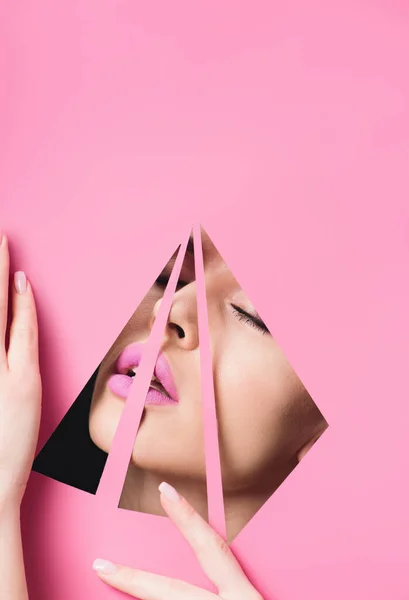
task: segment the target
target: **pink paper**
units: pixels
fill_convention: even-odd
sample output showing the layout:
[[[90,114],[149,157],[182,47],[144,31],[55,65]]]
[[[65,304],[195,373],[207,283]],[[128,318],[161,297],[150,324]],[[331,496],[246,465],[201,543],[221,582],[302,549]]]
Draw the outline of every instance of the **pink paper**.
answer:
[[[44,408],[39,449],[46,442],[163,266],[193,223],[202,223],[234,274],[257,307],[331,427],[234,542],[232,548],[266,599],[282,600],[407,599],[408,591],[409,524],[407,363],[409,346],[408,183],[409,95],[407,69],[409,45],[407,8],[401,2],[333,3],[207,2],[146,3],[83,0],[67,3],[40,0],[0,5],[0,64],[3,86],[0,102],[0,225],[10,238],[14,269],[25,269],[35,289],[39,310],[44,391]],[[24,542],[31,599],[114,598],[120,595],[104,586],[90,569],[94,557],[101,556],[210,587],[189,548],[168,520],[108,507],[96,497],[33,473],[24,505]]]

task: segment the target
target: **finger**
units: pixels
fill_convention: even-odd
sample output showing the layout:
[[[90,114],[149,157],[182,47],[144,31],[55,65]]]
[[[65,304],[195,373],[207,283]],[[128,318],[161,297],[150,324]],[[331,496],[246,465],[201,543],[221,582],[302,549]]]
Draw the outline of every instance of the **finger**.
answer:
[[[252,587],[230,549],[226,541],[217,534],[183,497],[178,494],[169,484],[163,483],[159,487],[161,494],[161,502],[165,511],[173,521],[194,551],[204,572],[221,593],[231,593],[241,597],[250,590],[255,591]]]
[[[7,324],[8,304],[9,272],[9,259],[8,242],[6,237],[0,233],[0,365],[5,364],[7,355],[6,353],[5,340]]]
[[[10,340],[8,354],[8,362],[10,370],[17,369],[26,369],[28,366],[38,368],[38,331],[36,310],[34,298],[31,286],[23,272],[17,272],[14,276],[14,287],[12,295],[13,314],[13,318],[10,330]]]
[[[122,592],[124,592],[140,600],[193,600],[215,600],[215,596],[212,593],[182,581],[118,565],[109,562],[101,559],[97,559],[92,566],[102,581],[112,587]]]

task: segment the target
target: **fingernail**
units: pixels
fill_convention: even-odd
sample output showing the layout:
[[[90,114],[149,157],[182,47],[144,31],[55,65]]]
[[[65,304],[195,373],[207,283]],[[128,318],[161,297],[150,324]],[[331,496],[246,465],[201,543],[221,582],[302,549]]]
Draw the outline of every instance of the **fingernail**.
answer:
[[[178,502],[180,498],[180,497],[177,491],[172,486],[165,482],[162,482],[159,486],[159,490],[163,495],[164,497],[173,502]]]
[[[27,288],[27,281],[25,273],[23,271],[19,271],[14,274],[14,280],[16,291],[20,294],[26,292]]]
[[[94,570],[99,573],[106,574],[114,574],[117,570],[117,569],[116,565],[109,561],[101,559],[95,559],[92,566],[93,570]]]

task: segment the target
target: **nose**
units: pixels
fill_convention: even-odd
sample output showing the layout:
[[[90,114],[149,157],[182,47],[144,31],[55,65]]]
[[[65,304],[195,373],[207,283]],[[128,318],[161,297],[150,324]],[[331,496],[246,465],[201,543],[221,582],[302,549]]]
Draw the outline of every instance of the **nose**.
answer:
[[[184,350],[193,350],[197,348],[199,343],[197,316],[197,307],[196,284],[193,282],[178,290],[174,295],[164,335],[163,348],[170,345],[175,345]],[[152,327],[157,315],[162,299],[156,302],[152,313],[151,326]]]

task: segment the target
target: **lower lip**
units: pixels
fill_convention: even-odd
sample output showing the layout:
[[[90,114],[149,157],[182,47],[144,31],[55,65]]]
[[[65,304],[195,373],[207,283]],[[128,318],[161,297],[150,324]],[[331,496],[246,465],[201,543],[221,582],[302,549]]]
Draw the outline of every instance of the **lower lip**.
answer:
[[[112,393],[125,400],[126,400],[129,394],[132,384],[134,378],[121,374],[116,374],[111,376],[108,382],[108,387]],[[150,387],[146,396],[145,405],[165,406],[178,404],[173,399],[155,389]]]

